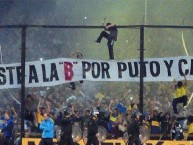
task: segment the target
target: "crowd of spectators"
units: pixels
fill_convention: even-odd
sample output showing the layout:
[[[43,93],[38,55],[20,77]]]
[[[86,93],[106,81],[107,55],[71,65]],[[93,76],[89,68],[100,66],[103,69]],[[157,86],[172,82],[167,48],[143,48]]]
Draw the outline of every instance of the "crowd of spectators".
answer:
[[[77,82],[75,91],[70,89],[67,84],[59,86],[47,88],[40,88],[26,89],[25,114],[25,125],[26,137],[29,136],[33,137],[41,133],[38,127],[43,118],[42,115],[46,112],[50,114],[56,126],[58,125],[65,109],[69,107],[74,115],[75,120],[74,124],[78,124],[83,131],[84,127],[84,123],[92,110],[99,110],[98,120],[98,124],[106,129],[108,134],[107,138],[117,139],[118,138],[123,138],[127,128],[129,126],[131,115],[134,113],[139,113],[142,118],[141,125],[145,126],[149,131],[150,139],[174,139],[179,140],[186,139],[190,139],[193,131],[189,129],[193,126],[193,120],[192,118],[193,114],[191,106],[189,106],[188,113],[184,114],[181,111],[178,116],[173,116],[172,105],[173,96],[170,89],[168,88],[169,84],[159,83],[145,84],[144,93],[144,104],[143,108],[144,112],[142,113],[138,111],[139,97],[138,86],[125,85],[125,88],[118,88],[117,86],[109,85],[104,86],[100,84],[102,87],[92,91],[88,89],[82,89],[80,86],[88,83],[80,84]],[[37,36],[39,29],[29,29],[28,40],[35,40],[33,41],[28,41],[27,47],[31,49],[27,49],[27,61],[38,60],[41,56],[37,53],[31,53],[34,51],[39,50],[44,53],[45,58],[66,57],[70,56],[70,48],[77,44],[72,41],[74,43],[69,43],[68,39],[72,39],[75,35],[70,33],[66,30],[66,34],[58,35],[58,39],[54,32],[46,30],[42,31],[42,35]],[[9,112],[10,117],[14,122],[14,130],[13,132],[16,140],[20,132],[20,123],[21,119],[20,106],[20,95],[18,90],[5,90],[0,91],[0,130],[4,128],[5,113]],[[9,30],[13,37],[8,37],[6,29],[6,33],[1,33],[3,39],[1,43],[4,56],[9,56],[3,58],[4,63],[18,62],[21,60],[18,51],[21,44],[17,42],[20,37],[20,30]],[[18,22],[22,21],[20,16],[16,18]],[[15,19],[11,19],[9,23],[14,23]],[[10,54],[16,54],[10,60]],[[4,45],[9,42],[10,42],[10,45]],[[12,18],[7,15],[7,19]],[[67,49],[62,49],[63,46]],[[37,22],[40,23],[38,18]],[[88,85],[85,87],[89,87],[89,83]]]
[[[178,140],[187,139],[191,139],[193,118],[192,120],[193,113],[191,104],[188,109],[189,111],[185,113],[181,111],[178,116],[174,116],[172,105],[172,101],[174,94],[172,94],[173,90],[169,88],[170,84],[165,83],[145,83],[144,90],[144,100],[143,113],[139,111],[139,94],[138,86],[134,83],[131,85],[121,85],[122,87],[113,83],[109,85],[106,83],[98,83],[85,81],[83,82],[74,82],[70,84],[66,84],[58,86],[41,88],[26,88],[25,107],[25,114],[24,112],[26,137],[40,137],[41,131],[38,127],[43,119],[43,114],[48,113],[54,121],[55,127],[60,126],[60,121],[63,116],[63,113],[66,108],[70,109],[75,121],[72,123],[78,125],[81,130],[84,131],[85,124],[87,124],[89,114],[95,110],[99,111],[98,118],[98,125],[104,127],[107,133],[107,138],[111,139],[124,138],[131,120],[132,114],[140,114],[140,125],[147,130],[150,139],[174,139]],[[4,118],[4,111],[9,112],[11,118],[14,122],[14,131],[15,139],[19,138],[21,120],[20,105],[20,91],[16,90],[5,90],[0,91],[2,97],[0,99],[0,116],[2,116],[0,120],[0,129],[3,128]],[[179,110],[182,110],[182,106],[178,105]],[[190,96],[189,91],[187,96]]]
[[[174,115],[172,105],[172,101],[174,94],[172,94],[173,90],[168,87],[170,85],[159,83],[157,89],[155,84],[145,84],[144,89],[144,100],[143,113],[139,111],[139,94],[137,87],[134,83],[132,87],[127,85],[119,89],[120,88],[113,89],[118,86],[108,85],[100,83],[97,87],[93,82],[80,81],[82,82],[75,82],[58,86],[42,88],[27,88],[26,91],[24,116],[26,137],[41,137],[42,130],[39,129],[40,124],[44,118],[44,113],[48,113],[53,120],[55,125],[55,137],[58,137],[58,125],[60,128],[60,121],[63,117],[64,110],[69,109],[72,115],[73,124],[77,125],[83,133],[93,111],[98,111],[98,125],[104,128],[107,134],[106,139],[115,139],[122,138],[127,141],[126,134],[130,125],[132,123],[131,116],[134,114],[138,114],[140,118],[141,134],[146,136],[147,138],[161,140],[159,139],[168,140],[180,140],[184,139],[191,140],[193,132],[193,114],[191,104],[187,112],[179,111],[178,116]],[[4,112],[9,112],[10,117],[14,122],[14,127],[13,131],[15,142],[17,145],[20,131],[21,116],[20,109],[20,98],[21,96],[20,91],[12,90],[14,91],[4,90],[1,93],[2,97],[0,102],[0,115],[2,116],[0,122],[0,129],[3,129],[5,120]],[[76,51],[77,59],[81,52]],[[178,105],[178,109],[181,110],[183,106]],[[72,53],[71,56],[76,58],[76,54]],[[190,96],[189,92],[186,93]],[[146,135],[142,133],[144,131]]]
[[[63,117],[63,113],[66,108],[70,109],[74,117],[74,122],[73,123],[79,126],[81,130],[84,130],[84,125],[88,120],[89,114],[95,110],[99,110],[98,119],[98,125],[104,127],[107,132],[107,138],[111,139],[124,138],[126,132],[129,125],[132,114],[140,114],[141,118],[140,122],[143,127],[148,130],[150,139],[173,139],[178,140],[187,139],[191,139],[193,119],[193,113],[190,108],[188,112],[185,113],[181,111],[178,116],[174,116],[172,109],[171,103],[171,99],[166,96],[164,98],[163,96],[158,99],[156,97],[150,98],[145,99],[144,104],[144,111],[142,114],[139,110],[139,102],[134,98],[130,97],[126,98],[114,97],[105,96],[103,93],[97,92],[92,96],[88,96],[88,94],[81,89],[81,84],[78,82],[76,82],[76,90],[72,90],[67,84],[63,86],[57,87],[55,89],[51,88],[47,88],[37,89],[35,88],[26,90],[27,92],[25,103],[25,128],[26,134],[30,133],[31,137],[40,137],[41,131],[39,128],[39,125],[43,119],[43,115],[45,112],[50,114],[51,117],[54,121],[55,126],[59,126],[61,118]],[[4,111],[9,112],[9,113],[15,124],[14,127],[14,133],[15,137],[19,136],[18,134],[20,131],[20,120],[21,116],[20,111],[20,93],[16,94],[11,93],[12,97],[1,98],[3,103],[1,105],[0,109],[1,117],[4,116]],[[2,117],[0,123],[0,127],[3,127],[3,117]],[[10,96],[10,92],[5,91],[4,95]],[[62,95],[59,97],[59,92],[63,91]],[[129,91],[130,94],[133,91]]]

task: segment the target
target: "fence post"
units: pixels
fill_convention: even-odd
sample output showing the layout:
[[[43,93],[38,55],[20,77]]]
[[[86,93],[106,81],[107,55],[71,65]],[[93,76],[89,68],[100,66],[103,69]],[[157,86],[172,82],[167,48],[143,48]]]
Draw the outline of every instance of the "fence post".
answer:
[[[25,134],[24,123],[24,118],[25,102],[25,66],[26,50],[26,28],[27,28],[26,26],[22,26],[22,30],[21,34],[22,32],[21,48],[21,95],[20,93],[21,97],[20,95],[21,99],[21,138],[23,138]]]
[[[140,85],[139,100],[139,110],[142,114],[143,112],[143,96],[144,92],[143,94],[144,90],[144,74],[143,76],[144,68],[144,25],[141,25],[140,28]]]

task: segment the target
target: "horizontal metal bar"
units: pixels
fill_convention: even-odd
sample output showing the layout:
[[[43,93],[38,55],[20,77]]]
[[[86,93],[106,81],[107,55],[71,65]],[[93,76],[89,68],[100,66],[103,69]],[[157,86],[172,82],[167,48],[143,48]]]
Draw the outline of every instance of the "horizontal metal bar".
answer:
[[[95,26],[91,25],[93,26],[85,25],[0,25],[0,28],[20,28],[24,27],[31,28],[77,28],[90,29],[94,29],[103,28],[103,26]],[[118,28],[132,28],[139,29],[140,27],[149,28],[174,28],[178,29],[179,28],[183,29],[184,28],[193,29],[193,26],[186,26],[170,25],[117,25]]]

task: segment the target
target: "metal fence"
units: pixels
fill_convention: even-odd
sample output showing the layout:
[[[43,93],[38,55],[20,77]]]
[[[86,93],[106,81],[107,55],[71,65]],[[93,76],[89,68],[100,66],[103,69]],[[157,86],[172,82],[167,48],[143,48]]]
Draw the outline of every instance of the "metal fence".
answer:
[[[99,46],[93,42],[102,30],[102,26],[63,26],[21,25],[0,26],[1,64],[21,63],[24,72],[25,62],[29,61],[46,60],[57,58],[71,58],[71,53],[78,51],[82,53],[85,59],[108,60],[108,49],[106,45],[106,41],[104,39]],[[13,103],[18,107],[19,102],[24,104],[25,95],[34,92],[37,96],[42,95],[60,105],[72,96],[76,96],[78,100],[83,102],[86,100],[96,105],[97,101],[96,97],[98,93],[104,98],[106,98],[108,104],[110,99],[117,99],[126,106],[127,106],[131,97],[133,98],[135,102],[140,104],[140,110],[144,112],[150,109],[149,104],[153,100],[163,104],[169,100],[171,103],[173,91],[169,87],[172,82],[154,82],[144,83],[142,75],[140,75],[140,83],[128,82],[94,82],[86,81],[82,84],[76,81],[77,90],[73,91],[68,88],[68,84],[50,87],[34,88],[25,88],[25,73],[23,73],[21,89],[3,89],[0,93],[2,97],[0,103],[1,107],[8,110]],[[118,34],[118,39],[114,45],[114,50],[115,60],[120,60],[139,59],[142,63],[145,58],[155,58],[170,57],[191,55],[193,54],[192,45],[193,26],[162,26],[134,25],[132,26],[118,26],[119,31]],[[88,96],[85,100],[84,95]],[[22,112],[24,109],[24,105],[21,110]],[[190,86],[190,92],[192,90]],[[19,91],[22,94],[18,94]]]

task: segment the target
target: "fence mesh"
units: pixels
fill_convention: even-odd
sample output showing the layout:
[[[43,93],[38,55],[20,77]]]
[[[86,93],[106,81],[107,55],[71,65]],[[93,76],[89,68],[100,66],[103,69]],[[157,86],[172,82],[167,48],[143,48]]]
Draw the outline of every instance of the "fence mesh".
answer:
[[[26,42],[26,61],[42,61],[57,58],[72,58],[72,52],[76,52],[78,51],[82,53],[84,59],[101,60],[109,60],[107,44],[106,40],[103,40],[99,45],[93,42],[98,36],[102,30],[102,28],[51,28],[29,27],[27,29]],[[132,98],[134,102],[139,103],[140,87],[139,82],[102,82],[84,81],[83,83],[75,82],[77,89],[72,91],[69,87],[69,83],[50,87],[46,87],[26,88],[26,94],[34,94],[37,100],[40,96],[44,96],[44,99],[54,108],[61,109],[73,103],[76,109],[85,109],[86,107],[97,106],[100,101],[107,109],[112,99],[115,103],[117,101],[125,106],[129,106],[131,98]],[[150,28],[145,27],[144,32],[144,58],[161,58],[166,57],[189,56],[193,55],[192,44],[193,29],[181,28]],[[156,108],[162,110],[164,109],[172,112],[171,102],[174,96],[171,86],[171,82],[145,82],[143,95],[144,97],[144,112],[148,112],[152,109]],[[118,39],[114,45],[114,52],[115,60],[121,60],[140,59],[140,30],[138,26],[133,28],[118,28]],[[0,32],[1,44],[1,64],[21,63],[21,29],[17,28],[1,28]],[[1,110],[9,110],[13,107],[19,111],[20,105],[20,89],[2,89],[0,93],[1,96],[0,101]],[[192,83],[190,80],[189,83],[188,96],[190,96],[192,92]],[[190,104],[189,109],[193,109]]]
[[[11,29],[1,28],[0,31],[0,48],[1,64],[5,64],[20,63],[21,55],[21,29],[17,29],[9,28]],[[19,91],[19,89],[2,89],[0,92],[0,108],[1,114],[2,114],[4,110],[8,110],[12,109],[13,106],[17,108],[19,111],[19,103],[20,97],[18,93]],[[2,80],[1,81],[2,83]]]
[[[192,43],[192,29],[188,29],[182,28],[183,29],[169,28],[145,28],[145,39],[144,43],[145,51],[145,58],[156,58],[173,57],[186,56],[190,56],[193,54],[191,41]],[[172,82],[152,82],[148,83],[144,83],[144,89],[145,87],[144,96],[144,100],[148,100],[149,101],[144,101],[146,108],[149,106],[149,102],[152,102],[149,100],[154,100],[154,104],[156,101],[163,105],[156,104],[158,108],[163,110],[163,109],[167,107],[163,104],[167,104],[168,100],[171,103],[174,96],[174,92],[172,86]],[[193,82],[189,81],[188,95],[190,98],[190,96],[192,92],[192,83]],[[190,107],[192,110],[191,106]],[[171,109],[173,108],[168,108]]]
[[[102,30],[101,28],[94,28],[90,29],[84,28],[34,28],[27,28],[26,48],[26,61],[47,60],[57,58],[72,58],[71,53],[73,52],[80,51],[83,55],[85,59],[102,60],[108,60],[108,52],[106,40],[102,40],[100,46],[93,42]],[[144,58],[159,58],[192,55],[192,29],[178,28],[145,28],[144,37],[144,46],[145,50],[144,54]],[[127,105],[128,101],[124,101],[132,97],[137,103],[139,96],[139,83],[123,82],[92,82],[86,81],[82,84],[76,82],[79,89],[78,91],[69,90],[68,84],[46,88],[35,88],[37,94],[41,95],[43,91],[47,97],[54,98],[59,97],[59,100],[65,100],[73,95],[77,95],[82,96],[80,92],[83,92],[91,98],[95,98],[97,94],[101,94],[105,97],[112,99],[118,98],[121,99],[124,104]],[[140,49],[140,31],[138,27],[134,28],[120,28],[118,34],[118,39],[114,45],[114,51],[115,59],[118,60],[139,59]],[[1,63],[3,64],[20,63],[21,47],[21,29],[11,28],[2,28],[0,33],[1,41]],[[169,87],[171,83],[169,82],[150,82],[148,83],[144,83],[144,94],[145,104],[152,98],[163,101],[163,97],[171,101],[173,96],[172,91]],[[7,102],[9,104],[16,99],[19,101],[18,94],[17,96],[18,89],[6,89],[1,92],[2,96],[1,107]],[[31,93],[33,88],[26,88],[26,93]],[[145,110],[147,105],[145,105]]]
[[[108,54],[107,41],[104,39],[99,45],[93,42],[95,41],[102,30],[101,28],[85,29],[87,28],[66,28],[60,29],[52,28],[27,28],[27,40],[26,61],[30,61],[45,60],[56,58],[72,58],[71,54],[74,52],[79,51],[83,54],[83,59],[102,60],[108,60],[109,58]],[[122,101],[124,104],[125,100],[129,100],[128,98],[132,97],[138,100],[139,92],[138,93],[139,88],[138,83],[120,82],[96,82],[84,81],[83,85],[76,81],[78,89],[75,91],[69,90],[68,85],[70,84],[66,84],[52,87],[37,89],[42,91],[42,89],[46,92],[46,96],[51,99],[55,98],[59,98],[57,102],[62,102],[67,99],[73,95],[83,97],[82,91],[88,98],[95,99],[94,103],[96,104],[96,96],[99,94],[109,99],[113,99],[118,98],[124,100]],[[139,45],[139,28],[131,29],[126,28],[122,28],[118,30],[118,40],[114,44],[114,51],[115,59],[118,60],[139,59],[140,46]]]

